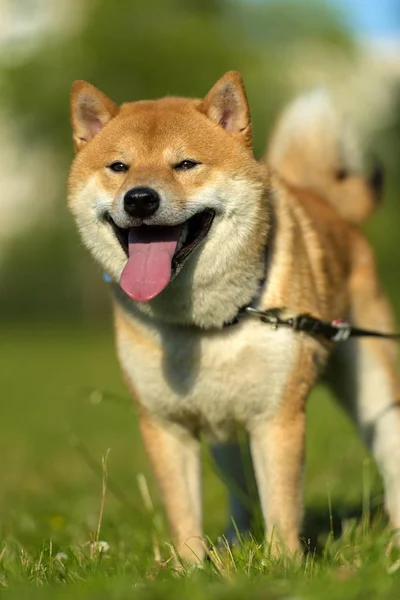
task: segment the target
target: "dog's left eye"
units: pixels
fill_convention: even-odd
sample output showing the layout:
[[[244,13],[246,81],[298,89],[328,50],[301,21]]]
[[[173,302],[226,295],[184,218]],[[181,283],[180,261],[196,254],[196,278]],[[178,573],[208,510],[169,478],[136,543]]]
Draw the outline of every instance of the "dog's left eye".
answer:
[[[177,170],[188,170],[193,168],[200,164],[199,162],[192,160],[186,159],[175,165],[174,164],[174,169]]]
[[[119,161],[116,161],[107,166],[109,167],[108,168],[114,172],[124,172],[128,171],[129,167],[125,164]]]

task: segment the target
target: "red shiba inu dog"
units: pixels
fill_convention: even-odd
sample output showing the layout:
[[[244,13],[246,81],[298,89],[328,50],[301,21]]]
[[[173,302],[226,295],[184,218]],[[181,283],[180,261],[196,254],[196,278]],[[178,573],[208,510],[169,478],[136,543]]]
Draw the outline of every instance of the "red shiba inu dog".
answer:
[[[287,328],[273,328],[248,315],[234,322],[241,308],[250,305],[265,310],[276,309],[286,318],[308,313],[327,322],[339,316],[361,327],[390,331],[394,328],[390,308],[378,280],[371,247],[356,227],[378,203],[380,177],[364,178],[349,134],[325,96],[321,92],[300,98],[285,112],[272,137],[267,164],[254,160],[250,114],[242,79],[238,73],[227,73],[202,100],[170,97],[118,106],[90,84],[79,80],[72,88],[72,123],[77,153],[69,175],[69,205],[86,246],[112,279],[117,347],[122,371],[139,408],[142,437],[162,493],[174,541],[183,560],[198,561],[204,557],[200,471],[199,437],[202,432],[217,447],[215,455],[223,471],[242,485],[241,465],[235,444],[239,427],[247,430],[268,542],[274,552],[298,551],[301,520],[306,398],[321,372],[357,424],[380,467],[385,486],[386,505],[393,528],[400,528],[400,431],[399,396],[395,342],[373,339],[349,340],[335,347],[324,339]],[[233,491],[231,501],[232,516],[240,530],[248,527],[248,513]]]

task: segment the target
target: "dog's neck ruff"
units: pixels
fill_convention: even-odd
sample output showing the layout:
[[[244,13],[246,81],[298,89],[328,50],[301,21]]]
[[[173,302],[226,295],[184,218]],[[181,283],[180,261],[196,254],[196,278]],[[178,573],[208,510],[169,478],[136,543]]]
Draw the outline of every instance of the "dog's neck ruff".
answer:
[[[247,309],[254,307],[255,308],[261,296],[266,281],[267,275],[265,271],[264,277],[260,280],[257,292],[250,302],[239,309],[239,310],[235,317],[231,320],[224,323],[223,328],[225,328],[239,323],[240,318],[247,313]],[[266,259],[266,265],[267,263],[267,257]]]

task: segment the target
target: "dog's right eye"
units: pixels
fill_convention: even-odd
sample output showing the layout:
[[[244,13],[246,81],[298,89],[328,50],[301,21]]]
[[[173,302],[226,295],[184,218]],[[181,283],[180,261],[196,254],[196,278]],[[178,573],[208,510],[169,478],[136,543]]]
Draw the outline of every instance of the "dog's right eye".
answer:
[[[129,167],[125,164],[119,161],[116,161],[107,166],[109,167],[108,168],[114,172],[124,172],[128,171]]]

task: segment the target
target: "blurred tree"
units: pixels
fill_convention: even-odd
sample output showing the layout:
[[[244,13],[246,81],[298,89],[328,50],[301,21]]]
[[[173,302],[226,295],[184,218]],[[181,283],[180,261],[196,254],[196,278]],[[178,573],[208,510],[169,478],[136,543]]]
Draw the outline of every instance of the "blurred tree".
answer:
[[[82,24],[65,37],[48,36],[44,44],[24,62],[1,70],[2,102],[17,124],[23,146],[33,153],[36,144],[48,143],[57,158],[60,171],[56,222],[15,242],[4,273],[0,306],[0,315],[11,314],[19,318],[74,317],[87,313],[93,316],[103,312],[105,294],[87,258],[77,258],[77,236],[65,210],[64,191],[67,166],[72,157],[68,99],[71,82],[76,79],[89,80],[118,102],[170,95],[202,96],[226,70],[240,70],[244,76],[253,113],[256,152],[262,152],[269,124],[288,96],[288,75],[297,46],[304,41],[337,48],[351,56],[355,46],[342,18],[320,0],[278,0],[267,2],[224,0],[122,0],[116,3],[105,0],[81,0],[80,10],[84,4]]]
[[[68,101],[70,87],[73,79],[88,79],[118,102],[163,96],[168,94],[202,96],[226,70],[239,70],[243,72],[253,103],[267,109],[259,86],[274,83],[273,93],[267,103],[277,107],[276,97],[284,95],[289,49],[305,40],[338,46],[350,52],[354,49],[351,37],[343,22],[325,3],[318,0],[277,0],[263,3],[228,0],[135,0],[120,0],[117,5],[104,0],[85,0],[84,25],[60,41],[50,37],[40,51],[23,64],[3,72],[3,102],[23,119],[23,133],[33,140],[46,138],[57,151],[70,152],[69,138]]]

